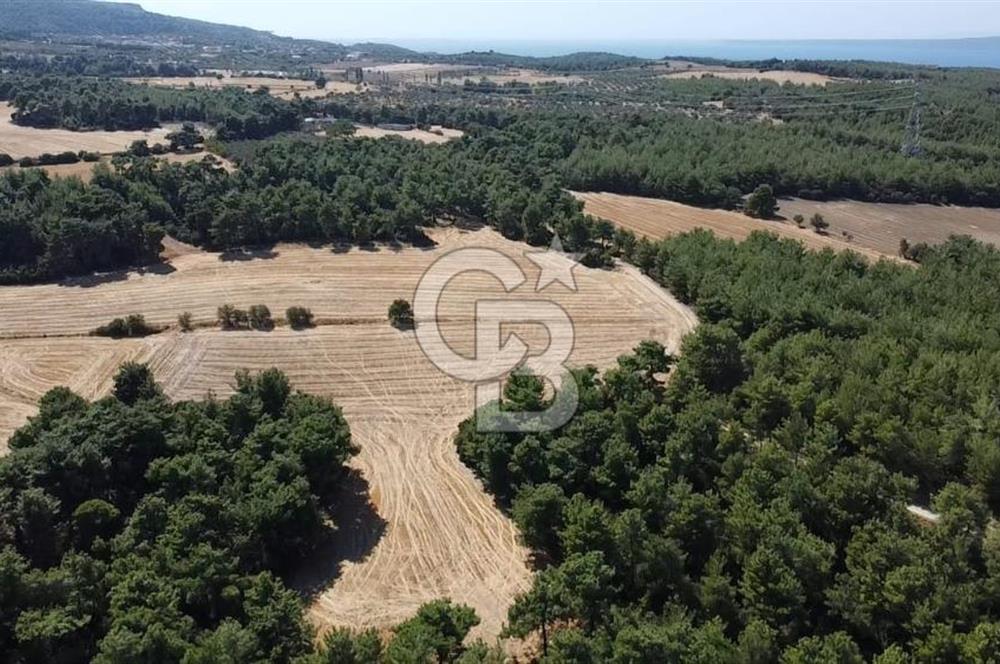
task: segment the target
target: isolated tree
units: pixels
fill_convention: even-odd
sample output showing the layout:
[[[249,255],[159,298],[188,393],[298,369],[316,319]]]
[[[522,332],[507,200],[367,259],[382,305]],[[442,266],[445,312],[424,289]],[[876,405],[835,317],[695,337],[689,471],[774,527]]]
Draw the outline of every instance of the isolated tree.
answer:
[[[396,299],[390,306],[388,310],[388,317],[391,324],[398,329],[411,329],[414,325],[414,317],[412,308],[409,302],[403,299]]]
[[[315,80],[315,86],[319,89],[324,89],[327,84],[327,80],[324,76],[320,75]]]
[[[744,208],[745,213],[752,217],[763,219],[768,219],[773,217],[778,208],[777,201],[771,186],[767,184],[761,184],[750,195],[747,199]]]
[[[816,232],[822,234],[829,227],[829,223],[825,219],[820,213],[814,213],[810,219],[810,224]]]
[[[314,316],[310,309],[300,306],[291,306],[286,311],[286,319],[291,327],[297,330],[307,328],[313,326]]]
[[[274,323],[269,309],[266,305],[260,304],[258,305],[253,305],[249,308],[248,317],[249,326],[254,330],[265,331],[273,329]]]
[[[901,238],[899,242],[898,249],[898,255],[900,258],[907,259],[909,258],[910,248],[910,244],[906,238]]]
[[[217,317],[220,327],[228,330],[241,328],[247,325],[249,317],[246,311],[237,308],[230,304],[226,304],[219,307],[217,311]]]
[[[193,320],[191,312],[182,312],[178,317],[178,326],[182,332],[189,332],[193,330]]]
[[[134,362],[127,362],[120,367],[114,378],[114,395],[118,400],[127,405],[132,405],[141,400],[150,399],[161,395],[160,389],[155,382],[151,371],[147,365]]]
[[[406,621],[399,626],[392,641],[385,650],[386,662],[453,662],[462,652],[462,644],[472,627],[478,625],[480,621],[474,610],[465,605],[453,604],[448,598],[430,602],[420,607],[415,617]]]
[[[803,214],[795,214],[792,219],[799,228],[804,228],[805,224],[805,220]]]

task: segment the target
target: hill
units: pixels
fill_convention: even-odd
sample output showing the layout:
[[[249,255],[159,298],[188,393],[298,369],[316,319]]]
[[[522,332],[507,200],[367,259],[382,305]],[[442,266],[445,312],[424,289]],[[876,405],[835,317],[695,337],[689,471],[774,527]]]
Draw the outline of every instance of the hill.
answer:
[[[329,44],[276,36],[269,32],[240,27],[165,15],[147,11],[137,4],[102,2],[94,0],[6,0],[4,8],[4,21],[1,30],[5,35],[29,38],[53,37],[154,38],[203,43],[234,43],[267,45],[276,43],[333,46]]]

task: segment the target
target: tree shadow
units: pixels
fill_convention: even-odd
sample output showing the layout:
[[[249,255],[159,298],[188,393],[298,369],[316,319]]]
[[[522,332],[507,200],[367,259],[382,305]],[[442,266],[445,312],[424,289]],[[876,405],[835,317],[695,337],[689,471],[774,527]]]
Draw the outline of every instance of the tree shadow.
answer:
[[[143,275],[151,274],[160,275],[167,275],[176,271],[175,267],[165,262],[161,262],[142,266],[107,272],[87,274],[87,275],[67,277],[56,283],[62,287],[91,288],[110,283],[128,280],[130,274]]]
[[[261,248],[245,248],[233,249],[222,252],[219,256],[219,260],[225,262],[251,261],[254,260],[268,260],[276,258],[279,254],[271,247],[263,247]]]
[[[306,598],[311,599],[326,590],[340,576],[343,562],[360,562],[368,556],[385,533],[387,522],[379,515],[370,495],[369,483],[357,469],[349,469],[341,482],[340,487],[327,502],[326,509],[329,519],[317,540],[316,548],[299,563],[287,580],[288,585]]]

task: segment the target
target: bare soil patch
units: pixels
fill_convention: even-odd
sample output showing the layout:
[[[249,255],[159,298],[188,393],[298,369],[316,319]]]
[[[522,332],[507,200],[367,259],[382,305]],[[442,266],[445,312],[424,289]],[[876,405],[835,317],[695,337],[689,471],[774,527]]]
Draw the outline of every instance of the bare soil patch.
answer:
[[[754,231],[764,231],[801,242],[809,249],[818,250],[829,248],[839,251],[849,249],[874,260],[885,258],[895,259],[895,247],[890,251],[881,251],[865,244],[859,238],[849,241],[837,231],[819,234],[810,229],[803,229],[786,220],[756,220],[738,212],[694,207],[672,201],[608,193],[573,192],[585,205],[585,212],[603,218],[643,236],[656,239],[701,228],[711,231],[720,237],[742,241]],[[790,219],[792,215],[782,204],[779,214]]]
[[[422,272],[443,253],[462,246],[490,247],[515,259],[528,276],[525,285],[507,294],[494,278],[478,273],[462,275],[450,283],[440,306],[443,333],[458,351],[472,348],[474,301],[486,297],[522,301],[548,297],[560,303],[575,322],[576,340],[571,363],[607,366],[642,339],[655,338],[676,351],[682,336],[697,324],[693,313],[636,271],[575,269],[578,293],[553,283],[541,294],[533,292],[539,270],[523,256],[527,246],[507,241],[491,230],[434,230],[435,249],[392,248],[336,250],[284,244],[247,261],[232,261],[183,245],[171,245],[170,269],[105,275],[47,285],[0,288],[0,307],[6,320],[0,336],[0,441],[4,439],[34,411],[38,397],[55,385],[67,385],[90,399],[107,393],[116,367],[127,358],[149,362],[169,396],[176,399],[202,399],[210,390],[221,396],[231,393],[234,370],[281,367],[300,390],[332,396],[343,408],[362,453],[352,461],[360,482],[375,515],[344,525],[349,549],[318,560],[294,582],[312,591],[308,616],[317,626],[388,627],[409,616],[423,602],[443,595],[472,605],[483,619],[477,635],[496,637],[514,596],[529,586],[530,574],[516,530],[457,457],[452,440],[458,423],[472,412],[472,388],[441,373],[422,353],[412,332],[400,332],[386,323],[386,307],[397,297],[411,298]],[[153,325],[173,324],[179,312],[191,311],[196,323],[209,323],[223,302],[244,306],[264,302],[278,315],[291,305],[309,306],[323,325],[299,333],[282,326],[271,332],[225,332],[204,327],[186,335],[174,330],[135,341],[79,336],[117,316],[140,312]],[[541,351],[548,337],[536,324],[518,330],[535,351]]]
[[[165,142],[165,136],[174,128],[165,126],[147,131],[73,131],[62,129],[41,129],[16,125],[10,120],[15,109],[8,103],[3,101],[0,105],[0,152],[8,154],[16,159],[26,156],[34,157],[46,153],[89,151],[107,154],[123,151],[135,140],[146,140],[149,144]]]

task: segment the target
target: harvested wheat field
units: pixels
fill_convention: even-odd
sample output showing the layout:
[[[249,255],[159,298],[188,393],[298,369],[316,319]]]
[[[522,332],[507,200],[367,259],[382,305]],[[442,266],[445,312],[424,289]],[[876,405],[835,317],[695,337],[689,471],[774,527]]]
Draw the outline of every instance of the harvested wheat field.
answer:
[[[668,79],[683,79],[702,78],[706,76],[732,80],[769,80],[780,84],[789,83],[801,85],[820,85],[824,86],[838,79],[821,74],[788,70],[767,70],[745,69],[721,67],[704,67],[700,66],[680,71],[672,71],[661,76]]]
[[[46,153],[89,151],[107,154],[123,151],[135,140],[145,140],[149,143],[166,142],[164,137],[174,129],[166,126],[146,131],[73,131],[62,129],[41,129],[16,125],[11,120],[14,109],[8,102],[0,102],[0,153],[5,153],[16,159],[27,156],[33,157]]]
[[[498,71],[484,70],[483,74],[473,71],[466,74],[449,75],[443,78],[448,82],[462,84],[466,80],[478,81],[482,78],[501,85],[510,82],[516,82],[530,84],[560,83],[569,84],[582,83],[585,79],[577,75],[563,74],[552,74],[530,69],[506,69]]]
[[[407,130],[400,130],[388,129],[380,127],[356,124],[356,130],[354,135],[358,137],[379,138],[394,136],[430,144],[444,143],[463,136],[464,134],[461,130],[433,125],[430,130],[416,128]]]
[[[475,634],[491,638],[498,634],[513,596],[529,587],[530,574],[516,530],[457,457],[452,441],[458,423],[472,413],[472,388],[441,373],[422,353],[412,331],[397,331],[386,322],[387,305],[399,297],[411,298],[422,273],[439,257],[458,247],[487,247],[511,257],[525,270],[526,282],[507,294],[497,280],[482,273],[462,274],[449,283],[438,310],[445,338],[460,352],[472,350],[474,301],[483,298],[509,299],[516,319],[517,302],[541,298],[557,300],[575,322],[575,344],[570,363],[607,366],[642,339],[655,338],[676,351],[682,336],[697,324],[694,314],[633,269],[599,270],[576,267],[577,293],[556,282],[535,294],[538,269],[523,255],[528,246],[508,241],[492,231],[450,228],[433,231],[435,249],[345,250],[279,245],[274,250],[224,257],[170,242],[170,264],[144,273],[119,273],[46,285],[0,288],[0,307],[6,317],[0,342],[0,441],[31,414],[34,402],[50,387],[67,384],[89,398],[107,393],[114,369],[125,359],[148,360],[169,397],[198,400],[211,390],[222,397],[231,391],[234,370],[280,367],[301,390],[328,395],[342,405],[361,453],[352,462],[362,480],[346,492],[362,497],[351,509],[352,521],[340,523],[348,545],[322,552],[291,582],[310,596],[309,617],[321,630],[331,626],[388,627],[409,616],[425,601],[444,595],[473,606],[483,619]],[[153,324],[173,324],[179,312],[191,311],[196,323],[210,325],[218,305],[266,303],[277,316],[292,304],[311,307],[320,326],[300,333],[281,326],[271,332],[225,332],[205,326],[185,335],[173,330],[139,340],[118,341],[81,336],[115,316],[141,312]],[[548,339],[539,325],[513,325],[539,353]]]
[[[754,231],[765,231],[801,242],[809,249],[818,250],[829,248],[839,251],[849,249],[874,260],[885,257],[896,261],[895,246],[892,251],[881,251],[865,244],[856,237],[851,241],[839,233],[818,234],[810,229],[798,228],[795,224],[780,220],[761,220],[752,218],[738,212],[706,208],[700,208],[666,200],[607,193],[571,192],[584,203],[586,213],[606,219],[641,236],[657,239],[701,228],[708,229],[720,237],[742,241]],[[787,210],[782,206],[778,213],[784,215]]]
[[[900,240],[905,239],[912,244],[920,242],[935,244],[943,242],[951,235],[969,235],[981,241],[1000,247],[1000,209],[975,207],[941,206],[922,204],[893,204],[860,202],[851,200],[822,202],[799,199],[779,199],[779,214],[788,219],[799,213],[808,220],[814,213],[820,213],[830,225],[828,230],[831,235],[840,236],[845,232],[854,236],[853,242],[888,254],[896,254]]]

